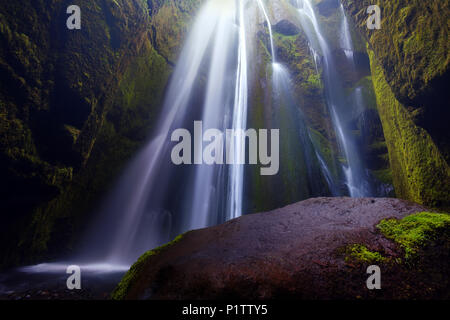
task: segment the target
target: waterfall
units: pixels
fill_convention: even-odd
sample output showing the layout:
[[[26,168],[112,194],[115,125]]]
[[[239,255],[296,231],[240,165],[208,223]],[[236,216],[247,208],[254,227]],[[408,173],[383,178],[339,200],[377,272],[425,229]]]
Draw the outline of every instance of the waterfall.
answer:
[[[178,167],[171,163],[171,132],[178,128],[192,128],[195,119],[201,119],[204,127],[222,129],[245,129],[247,118],[247,69],[246,34],[243,2],[210,0],[204,4],[195,20],[179,58],[169,85],[158,125],[151,140],[130,164],[101,211],[98,220],[87,237],[83,256],[95,257],[117,263],[130,263],[145,251],[168,241],[177,235],[188,230],[209,226],[242,215],[243,164],[230,165],[229,170],[223,165],[211,165],[201,164],[202,154],[193,154],[194,165]],[[242,159],[242,147],[236,139],[235,158]],[[202,145],[202,137],[194,137],[193,144]],[[202,84],[206,77],[206,86]]]
[[[268,28],[271,48],[272,62],[272,75],[273,101],[275,109],[272,125],[274,127],[283,128],[283,141],[280,152],[286,156],[282,159],[283,167],[292,168],[294,165],[296,169],[286,174],[285,170],[281,169],[281,174],[283,182],[290,181],[286,188],[288,188],[293,192],[300,193],[301,185],[306,185],[310,193],[319,195],[323,193],[323,186],[316,182],[321,173],[316,164],[322,165],[317,157],[317,152],[312,142],[303,116],[300,109],[296,98],[293,93],[294,89],[292,85],[289,70],[276,60],[275,48],[271,23],[265,7],[261,0],[257,0],[259,6],[262,12]],[[334,188],[324,176],[330,190]],[[306,176],[301,174],[301,172],[306,172]],[[293,164],[292,159],[297,163]]]
[[[321,31],[320,26],[313,7],[310,0],[298,0],[297,3],[299,14],[301,24],[313,48],[319,48],[323,56],[324,68],[324,78],[327,103],[330,110],[331,119],[334,126],[335,132],[346,163],[341,166],[345,176],[345,184],[351,197],[362,197],[372,195],[371,188],[368,175],[360,158],[360,153],[350,132],[343,124],[343,118],[346,112],[345,107],[345,100],[343,96],[343,89],[341,86],[339,76],[334,64],[334,60],[324,36]],[[347,31],[346,36],[350,42],[350,36]],[[343,19],[345,19],[345,14],[343,14]]]
[[[233,129],[240,129],[245,130],[247,121],[247,89],[247,65],[246,32],[244,14],[244,1],[242,0],[239,3],[239,37],[238,58],[238,62],[236,78],[235,96],[233,112]],[[242,159],[245,159],[245,146],[242,145],[243,139],[236,137],[236,146],[234,154],[235,160],[230,169],[230,177],[229,194],[230,199],[228,203],[229,207],[227,211],[227,218],[230,219],[238,217],[242,215],[242,204],[244,167],[241,163]]]
[[[341,28],[341,38],[340,36],[341,47],[344,51],[346,55],[347,59],[353,62],[353,45],[347,18],[342,4],[341,2],[340,9],[340,13],[342,17]]]
[[[207,128],[218,128],[225,129],[229,123],[223,118],[229,118],[231,100],[227,97],[227,92],[232,90],[223,81],[231,76],[226,74],[229,61],[229,54],[233,48],[234,43],[236,36],[234,32],[230,32],[229,28],[234,24],[233,7],[230,5],[226,11],[222,12],[218,20],[216,35],[213,47],[207,87],[202,119],[203,126]],[[200,192],[193,192],[193,204],[186,207],[196,214],[191,214],[187,227],[192,229],[205,227],[211,224],[210,218],[220,216],[220,207],[212,205],[219,202],[221,187],[224,181],[220,178],[223,168],[213,166],[199,165],[195,174],[195,179],[193,190],[197,190]],[[242,172],[233,172],[230,176],[230,181],[237,187],[239,186]],[[236,204],[235,208],[237,217],[241,214],[239,210],[241,206],[241,196],[233,194],[233,200]],[[239,99],[235,99],[235,103],[233,109],[235,115],[239,112],[245,116],[246,110],[239,109],[246,106],[236,104],[236,100],[241,103]],[[245,94],[246,88],[239,88],[239,80],[246,82],[245,78],[236,80],[235,93]],[[197,163],[201,161],[202,153],[195,156]],[[202,145],[201,136],[197,143]],[[243,124],[239,123],[233,123],[233,126]],[[241,37],[240,31],[238,36]]]
[[[281,149],[284,154],[280,177],[273,177],[274,185],[282,187],[292,194],[289,199],[298,200],[307,196],[324,194],[327,182],[330,194],[339,195],[338,187],[325,162],[313,144],[292,87],[289,70],[276,60],[274,35],[268,13],[262,0],[256,2],[241,0],[234,1],[208,0],[200,9],[187,37],[169,83],[160,117],[151,139],[124,171],[111,195],[106,200],[85,241],[81,257],[86,261],[98,260],[118,264],[132,263],[142,252],[173,239],[177,235],[188,230],[210,226],[242,215],[244,199],[244,164],[246,155],[245,142],[238,135],[233,138],[233,163],[210,165],[202,164],[201,150],[193,154],[194,165],[178,166],[170,162],[171,150],[171,133],[180,128],[199,130],[214,128],[219,130],[234,129],[246,130],[249,105],[249,48],[252,40],[250,22],[258,8],[267,24],[269,33],[272,58],[272,95],[273,111],[272,128],[283,128]],[[368,193],[358,152],[341,121],[342,102],[338,79],[326,41],[322,35],[310,1],[299,1],[301,23],[308,37],[317,67],[320,53],[324,56],[325,84],[331,117],[345,160],[343,170],[350,196],[362,196]],[[192,145],[203,146],[203,137],[194,136]],[[202,120],[199,126],[195,120]]]
[[[270,40],[271,48],[272,59],[272,63],[275,64],[276,62],[276,58],[274,44],[273,38],[272,27],[268,16],[264,5],[263,4],[261,0],[257,0],[258,4],[262,11],[268,27]]]
[[[219,224],[247,213],[256,212],[257,201],[264,210],[282,206],[314,196],[342,196],[362,197],[391,192],[388,185],[372,186],[371,178],[362,160],[359,148],[348,124],[349,119],[359,118],[360,127],[367,130],[363,92],[364,84],[355,88],[352,95],[345,96],[341,76],[338,72],[334,56],[322,31],[311,0],[297,0],[298,22],[306,35],[316,74],[323,78],[325,110],[320,110],[325,130],[333,128],[336,139],[336,147],[332,136],[323,137],[316,126],[307,127],[312,117],[299,101],[309,101],[300,96],[299,83],[293,81],[296,74],[290,70],[282,55],[284,47],[277,50],[276,45],[286,40],[282,31],[274,32],[270,19],[280,20],[280,7],[289,6],[285,1],[277,8],[281,1],[247,0],[206,0],[199,10],[189,30],[166,89],[164,101],[149,140],[129,163],[96,214],[76,256],[69,262],[46,263],[24,268],[24,272],[36,273],[50,272],[65,273],[65,267],[74,262],[96,279],[99,272],[123,273],[143,252],[168,242],[185,231]],[[278,174],[272,177],[255,177],[245,164],[247,149],[242,134],[254,121],[255,127],[280,130],[280,164]],[[226,137],[227,160],[213,165],[203,163],[203,146],[209,139],[194,133],[203,129],[216,130],[221,138],[228,128],[238,132],[231,141]],[[194,145],[193,163],[189,165],[174,164],[171,160],[174,143],[173,133],[179,128],[195,134],[189,145]],[[347,59],[343,64],[355,70],[354,50],[348,22],[341,4],[339,19],[339,49],[343,50]],[[270,43],[269,52],[265,33],[261,31],[261,19],[267,26]],[[229,147],[233,150],[229,161]]]

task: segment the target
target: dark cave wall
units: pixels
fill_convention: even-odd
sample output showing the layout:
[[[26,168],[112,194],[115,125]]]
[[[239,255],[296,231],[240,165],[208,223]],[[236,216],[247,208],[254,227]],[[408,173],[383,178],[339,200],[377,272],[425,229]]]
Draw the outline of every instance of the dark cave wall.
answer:
[[[27,1],[15,2],[0,0],[0,80],[0,167],[1,213],[0,266],[23,264],[71,251],[73,242],[90,219],[88,215],[130,157],[145,142],[157,115],[174,60],[192,14],[200,1],[144,1],[140,0],[52,1]],[[66,28],[66,8],[73,3],[81,7],[82,29],[73,31]]]

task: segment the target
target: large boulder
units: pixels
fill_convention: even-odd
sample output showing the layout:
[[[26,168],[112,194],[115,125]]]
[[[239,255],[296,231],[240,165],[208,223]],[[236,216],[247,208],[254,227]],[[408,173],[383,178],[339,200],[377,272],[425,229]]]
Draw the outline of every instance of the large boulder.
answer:
[[[230,298],[258,299],[275,298],[373,298],[442,297],[442,293],[448,294],[448,255],[450,217],[445,214],[420,213],[426,208],[413,203],[396,199],[313,198],[269,212],[243,216],[218,226],[192,231],[178,237],[171,243],[144,254],[125,276],[112,295],[116,299],[207,299]],[[366,286],[367,275],[366,268],[373,264],[380,266],[382,290],[369,290]],[[419,257],[429,257],[424,260]]]

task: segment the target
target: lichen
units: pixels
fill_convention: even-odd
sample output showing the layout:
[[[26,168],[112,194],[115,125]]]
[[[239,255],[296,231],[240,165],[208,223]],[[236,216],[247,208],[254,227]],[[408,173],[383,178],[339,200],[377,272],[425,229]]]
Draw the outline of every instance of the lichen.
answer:
[[[131,267],[124,276],[119,283],[112,293],[110,297],[114,300],[122,300],[126,298],[128,291],[136,281],[138,276],[150,258],[156,256],[168,248],[172,246],[181,240],[187,233],[185,233],[178,236],[170,242],[154,249],[148,251],[141,255],[135,263]]]

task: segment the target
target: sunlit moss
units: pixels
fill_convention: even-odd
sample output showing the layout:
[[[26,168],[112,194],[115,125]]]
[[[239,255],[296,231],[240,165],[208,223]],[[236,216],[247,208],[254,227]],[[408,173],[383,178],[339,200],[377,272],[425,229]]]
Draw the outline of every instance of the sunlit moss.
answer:
[[[431,241],[433,241],[440,237],[445,237],[445,232],[448,240],[450,228],[450,215],[446,214],[441,214],[426,212],[422,212],[408,216],[400,220],[396,219],[383,219],[377,226],[383,235],[399,244],[405,251],[405,258],[409,259],[414,257],[420,249],[427,245]]]
[[[359,244],[354,244],[346,247],[345,250],[345,261],[348,263],[365,263],[369,264],[376,263],[381,263],[387,260],[378,252],[374,251],[370,251],[365,245]]]

